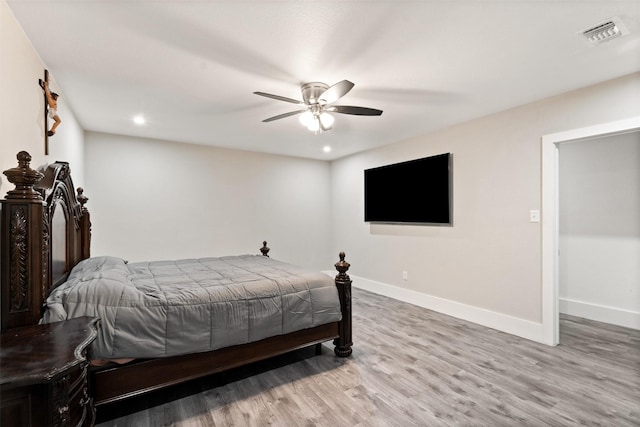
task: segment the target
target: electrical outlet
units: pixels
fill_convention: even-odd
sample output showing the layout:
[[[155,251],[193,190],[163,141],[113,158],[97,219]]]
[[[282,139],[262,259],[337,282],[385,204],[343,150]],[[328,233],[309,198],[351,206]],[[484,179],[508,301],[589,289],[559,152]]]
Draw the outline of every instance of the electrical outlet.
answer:
[[[406,281],[408,280],[408,272],[406,271],[402,271],[402,279]]]

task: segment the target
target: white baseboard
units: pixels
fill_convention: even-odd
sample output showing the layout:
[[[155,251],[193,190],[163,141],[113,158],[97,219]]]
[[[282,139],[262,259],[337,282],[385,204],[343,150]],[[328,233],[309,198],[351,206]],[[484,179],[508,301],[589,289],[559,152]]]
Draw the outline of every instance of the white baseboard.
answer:
[[[559,298],[559,309],[560,313],[566,314],[602,322],[640,330],[640,312],[636,312],[613,307],[606,306],[569,299]]]
[[[450,300],[445,299],[363,278],[351,276],[353,282],[352,286],[358,288],[382,295],[468,321],[530,340],[546,344],[543,338],[543,329],[542,324],[491,311]]]

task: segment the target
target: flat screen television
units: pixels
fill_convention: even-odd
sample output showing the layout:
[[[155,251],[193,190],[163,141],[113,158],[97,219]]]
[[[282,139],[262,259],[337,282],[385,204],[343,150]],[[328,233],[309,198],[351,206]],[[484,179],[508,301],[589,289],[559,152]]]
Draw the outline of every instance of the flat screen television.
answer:
[[[364,216],[366,222],[397,223],[432,224],[451,225],[452,211],[452,199],[451,152],[438,155],[364,170],[364,189],[365,209]]]

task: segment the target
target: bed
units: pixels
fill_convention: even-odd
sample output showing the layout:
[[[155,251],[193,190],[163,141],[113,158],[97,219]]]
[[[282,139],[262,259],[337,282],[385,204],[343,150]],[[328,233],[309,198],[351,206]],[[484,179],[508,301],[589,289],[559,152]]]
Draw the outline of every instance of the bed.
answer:
[[[336,356],[347,357],[352,353],[351,322],[351,281],[347,273],[349,266],[342,252],[335,266],[339,274],[326,285],[326,274],[310,272],[270,258],[266,241],[260,249],[262,254],[130,264],[116,257],[90,257],[91,229],[90,214],[86,207],[88,199],[81,188],[75,189],[67,162],[55,162],[36,171],[30,167],[31,156],[23,151],[17,154],[18,166],[3,172],[14,186],[2,201],[1,241],[1,326],[3,331],[44,321],[51,322],[83,316],[100,317],[99,331],[112,331],[113,326],[105,310],[82,311],[79,306],[95,306],[93,301],[84,300],[90,289],[104,286],[104,280],[116,282],[119,295],[125,295],[132,285],[142,287],[144,297],[119,298],[128,306],[118,312],[116,326],[121,336],[115,344],[99,338],[89,351],[89,357],[108,362],[89,371],[90,394],[94,405],[99,406],[313,345],[319,352],[321,343],[332,340]],[[215,327],[208,331],[194,320],[197,310],[208,313],[207,322]],[[171,331],[148,321],[153,318],[165,323],[172,316],[178,319]],[[147,339],[158,333],[166,335],[164,344],[147,345]],[[123,341],[128,336],[143,343],[142,350],[131,350],[131,344]],[[148,310],[142,315],[129,309],[135,299]],[[188,347],[179,339],[181,328],[196,347]],[[216,306],[200,309],[202,295]],[[227,305],[232,310],[215,318],[220,305]],[[175,309],[178,300],[188,301],[187,308]],[[136,318],[144,320],[142,325],[132,326]],[[126,359],[124,364],[114,363],[112,359]],[[225,322],[231,317],[237,318],[241,322]],[[278,293],[269,287],[269,283],[276,284]],[[212,294],[222,294],[222,299],[213,299]]]

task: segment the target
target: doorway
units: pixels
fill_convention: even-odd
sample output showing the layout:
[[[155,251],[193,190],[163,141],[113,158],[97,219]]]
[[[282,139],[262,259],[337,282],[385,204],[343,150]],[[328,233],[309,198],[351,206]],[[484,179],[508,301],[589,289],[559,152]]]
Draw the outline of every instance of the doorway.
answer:
[[[640,116],[628,119],[542,136],[542,210],[541,214],[542,272],[542,318],[543,340],[546,344],[554,346],[559,342],[559,208],[559,146],[564,143],[581,141],[603,136],[620,134],[640,130]]]

